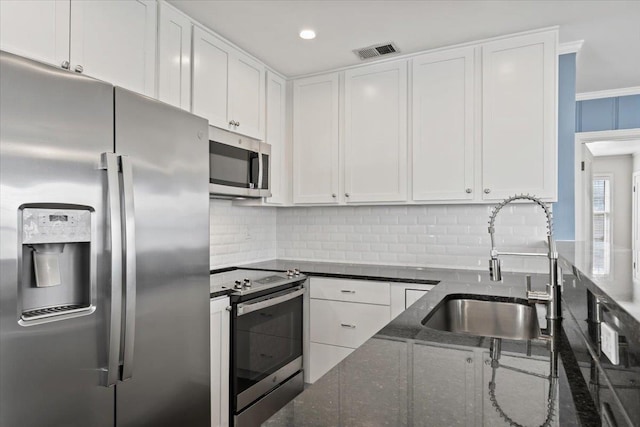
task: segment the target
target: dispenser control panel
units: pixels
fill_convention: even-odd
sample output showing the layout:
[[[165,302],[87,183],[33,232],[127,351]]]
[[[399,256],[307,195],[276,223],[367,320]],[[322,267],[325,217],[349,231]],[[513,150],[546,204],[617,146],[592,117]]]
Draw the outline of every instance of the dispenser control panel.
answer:
[[[23,211],[23,244],[60,243],[83,242],[87,242],[91,241],[91,214],[90,210],[25,208]]]

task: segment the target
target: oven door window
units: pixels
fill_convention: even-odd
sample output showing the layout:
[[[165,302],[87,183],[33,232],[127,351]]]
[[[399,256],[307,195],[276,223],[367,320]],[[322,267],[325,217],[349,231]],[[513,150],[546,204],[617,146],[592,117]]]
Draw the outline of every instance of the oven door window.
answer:
[[[220,143],[211,140],[209,153],[210,159],[210,183],[243,188],[254,188],[257,181],[252,178],[258,174],[258,153]]]
[[[303,300],[301,296],[287,301],[236,317],[235,372],[236,393],[239,394],[256,384],[266,377],[298,358],[302,356],[302,308]]]

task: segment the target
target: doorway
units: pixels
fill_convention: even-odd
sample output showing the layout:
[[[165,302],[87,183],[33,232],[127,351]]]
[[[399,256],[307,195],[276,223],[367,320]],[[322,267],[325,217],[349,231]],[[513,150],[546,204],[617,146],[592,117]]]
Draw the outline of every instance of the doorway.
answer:
[[[594,274],[611,274],[610,256],[613,248],[632,249],[634,278],[640,277],[640,214],[638,195],[640,188],[640,129],[623,130],[582,133],[576,133],[575,206],[575,224],[576,240],[590,242],[594,250]]]

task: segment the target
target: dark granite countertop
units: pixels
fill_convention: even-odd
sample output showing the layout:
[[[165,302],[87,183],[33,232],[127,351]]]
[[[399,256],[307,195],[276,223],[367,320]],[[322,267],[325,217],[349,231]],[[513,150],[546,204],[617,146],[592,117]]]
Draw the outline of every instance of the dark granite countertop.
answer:
[[[619,248],[614,246],[610,248],[610,264],[599,273],[594,268],[594,246],[585,242],[570,242],[557,242],[557,249],[561,259],[561,266],[570,269],[575,277],[597,297],[599,301],[607,306],[625,324],[634,325],[633,329],[635,333],[634,339],[640,343],[640,280],[633,277],[633,252],[629,249]]]
[[[442,282],[267,421],[265,426],[395,426],[508,425],[507,418],[523,425],[542,425],[552,407],[552,426],[601,425],[599,416],[561,324],[556,325],[556,336],[553,341],[531,340],[529,348],[526,341],[501,340],[501,354],[495,372],[492,367],[491,346],[498,344],[490,338],[442,332],[423,327],[421,322],[429,312],[448,296],[455,294],[483,295],[488,299],[503,297],[522,299],[525,295],[525,287],[520,276],[506,276],[503,283],[491,282],[485,279],[459,282],[442,280]],[[544,317],[544,306],[537,306],[542,328],[547,326]],[[489,384],[494,378],[495,404],[490,395]],[[545,276],[534,278],[534,289],[544,282]]]
[[[237,268],[276,271],[285,271],[289,269],[298,269],[304,274],[308,276],[339,278],[358,280],[369,280],[373,281],[411,283],[434,285],[442,281],[467,282],[488,282],[489,278],[488,268],[484,270],[471,270],[401,266],[358,264],[326,262],[315,262],[280,259],[242,265]],[[505,272],[503,276],[521,279],[524,285],[524,275],[520,273],[509,273]]]

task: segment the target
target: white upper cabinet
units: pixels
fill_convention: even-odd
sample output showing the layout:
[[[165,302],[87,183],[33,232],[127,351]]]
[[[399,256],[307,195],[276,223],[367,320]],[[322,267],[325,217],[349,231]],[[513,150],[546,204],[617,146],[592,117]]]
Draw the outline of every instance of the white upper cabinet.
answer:
[[[265,70],[264,65],[236,51],[229,64],[228,85],[230,119],[235,121],[235,131],[261,140],[265,140]]]
[[[24,0],[1,0],[0,5],[0,49],[54,65],[60,66],[69,61],[69,36],[70,0],[43,1],[39,0],[28,1]]]
[[[394,202],[407,201],[407,61],[398,61],[349,70],[345,72],[345,112],[344,116],[345,136],[345,189],[344,194],[346,202]]]
[[[71,28],[70,47],[71,69],[148,96],[155,96],[156,24],[157,5],[155,1],[90,1],[72,0],[71,5]]]
[[[158,35],[158,99],[165,102],[188,111],[191,107],[191,32],[192,24],[189,18],[164,2],[159,4]]]
[[[272,72],[267,72],[266,87],[266,100],[267,104],[266,113],[266,142],[271,145],[270,170],[270,189],[272,196],[266,200],[268,203],[281,204],[287,202],[286,191],[288,184],[288,169],[286,159],[285,135],[286,111],[286,81]]]
[[[262,140],[264,140],[265,118],[265,70],[263,65],[238,51],[214,35],[198,27],[193,28],[193,113],[203,116],[209,120],[210,125],[229,130]]]
[[[482,188],[484,200],[502,199],[511,195],[522,192],[553,200],[557,197],[556,157],[557,53],[557,30],[542,33],[506,38],[482,45],[483,102],[482,107],[483,122],[482,133]]]
[[[413,200],[420,201],[472,200],[474,196],[474,130],[475,84],[474,47],[469,47],[421,55],[413,58],[412,113],[413,134],[412,138],[413,148]]]
[[[227,91],[229,52],[230,47],[214,36],[198,27],[193,27],[193,86],[192,101],[193,105],[192,112],[208,119],[210,125],[233,130],[233,126],[228,122],[228,100]]]
[[[156,24],[157,5],[155,1],[83,1],[79,0],[7,1],[2,0],[0,6],[1,48],[14,53],[82,73],[149,96],[155,96]]]
[[[336,203],[339,186],[339,77],[338,72],[326,75],[300,79],[294,81],[293,111],[293,203]]]

